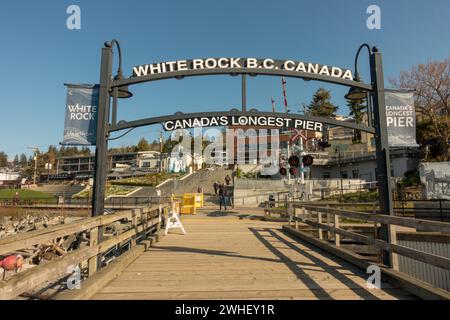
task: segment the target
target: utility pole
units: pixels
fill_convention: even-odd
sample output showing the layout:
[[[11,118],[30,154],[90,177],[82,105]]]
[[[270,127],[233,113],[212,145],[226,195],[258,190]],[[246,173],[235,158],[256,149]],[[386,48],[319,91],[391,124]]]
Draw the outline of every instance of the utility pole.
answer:
[[[246,112],[247,110],[247,101],[246,92],[247,88],[246,83],[246,74],[242,74],[241,90],[242,100],[242,112]]]
[[[284,100],[285,112],[287,113],[289,112],[287,99],[286,88],[286,81],[284,77],[282,77],[282,87]]]

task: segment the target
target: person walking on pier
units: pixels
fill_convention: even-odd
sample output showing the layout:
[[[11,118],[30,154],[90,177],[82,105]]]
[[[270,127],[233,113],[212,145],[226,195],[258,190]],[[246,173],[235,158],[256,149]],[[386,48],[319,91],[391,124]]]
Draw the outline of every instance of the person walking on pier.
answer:
[[[218,194],[219,185],[217,181],[215,181],[213,185],[214,190],[216,197]]]
[[[225,195],[224,189],[223,185],[219,185],[218,191],[219,199],[220,211],[222,211],[222,204],[224,207],[225,211],[227,211],[227,205]]]
[[[227,174],[225,178],[225,181],[227,186],[230,185],[231,179],[231,177]]]

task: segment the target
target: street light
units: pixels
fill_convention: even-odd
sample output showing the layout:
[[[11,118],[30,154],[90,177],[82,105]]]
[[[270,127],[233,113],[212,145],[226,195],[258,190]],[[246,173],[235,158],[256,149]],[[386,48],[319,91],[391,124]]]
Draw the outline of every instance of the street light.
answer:
[[[345,96],[346,99],[355,101],[361,100],[365,100],[367,97],[367,91],[364,90],[360,88],[355,87],[351,87],[348,92]],[[355,73],[354,78],[353,80],[357,82],[361,82],[361,79],[358,72],[357,65],[358,59],[360,52],[363,48],[367,48],[367,49],[369,53],[369,57],[372,54],[372,50],[368,44],[364,43],[359,48],[355,57],[355,70],[354,68]]]
[[[33,150],[34,154],[34,169],[33,184],[36,185],[37,175],[37,166],[38,154],[40,151],[38,147],[37,147],[30,146],[26,148]]]
[[[105,47],[111,48],[114,44],[116,45],[118,50],[119,56],[119,64],[117,72],[117,74],[114,78],[115,81],[117,81],[125,79],[123,75],[122,68],[122,58],[121,49],[119,44],[117,40],[114,39],[110,42],[105,42]],[[118,87],[118,98],[129,98],[133,96],[133,95],[129,90],[127,85],[124,86]]]

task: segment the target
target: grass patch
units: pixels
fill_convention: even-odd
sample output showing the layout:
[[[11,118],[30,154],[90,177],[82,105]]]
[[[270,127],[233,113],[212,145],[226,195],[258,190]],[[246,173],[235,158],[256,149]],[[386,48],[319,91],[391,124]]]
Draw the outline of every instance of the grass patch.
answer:
[[[52,195],[47,193],[26,189],[0,189],[0,199],[14,199],[15,193],[18,192],[19,194],[19,200],[44,199],[52,199],[56,198]]]
[[[367,201],[367,202],[371,201],[375,202],[379,200],[379,196],[378,191],[360,191],[362,192],[346,193],[341,196],[342,195],[334,195],[326,198],[323,200],[329,201],[352,202],[363,202]]]
[[[137,189],[136,187],[129,187],[124,186],[112,185],[108,184],[106,187],[105,193],[105,197],[116,195],[126,195],[133,191]],[[93,192],[92,188],[88,190],[85,190],[73,196],[74,199],[81,199],[92,198],[92,192]]]
[[[111,185],[122,186],[156,186],[170,178],[180,178],[185,174],[177,173],[171,173],[173,174],[165,173],[153,173],[155,174],[150,174],[142,176],[131,178],[116,180],[110,181]]]

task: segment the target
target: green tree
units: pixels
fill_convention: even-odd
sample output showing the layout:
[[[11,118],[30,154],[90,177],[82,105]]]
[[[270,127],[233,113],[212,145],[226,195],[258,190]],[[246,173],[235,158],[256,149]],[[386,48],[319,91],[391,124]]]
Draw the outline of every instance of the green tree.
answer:
[[[19,164],[19,156],[16,154],[14,158],[13,163],[14,167],[18,166]]]
[[[137,145],[137,151],[148,151],[150,150],[150,146],[148,141],[143,137],[139,140],[139,141]]]
[[[308,112],[313,116],[330,118],[335,118],[338,107],[331,103],[331,95],[329,91],[323,88],[319,88],[315,93],[311,102],[308,106]]]
[[[25,167],[27,166],[27,161],[28,163],[26,155],[22,153],[20,156],[20,158],[19,162],[20,166]]]
[[[160,151],[160,142],[156,140],[152,140],[154,141],[150,144],[150,151]]]
[[[8,165],[8,157],[5,152],[1,151],[0,154],[0,167],[7,167]]]
[[[85,146],[80,150],[81,154],[81,155],[85,155],[87,156],[91,155],[91,151],[89,147]]]
[[[170,140],[172,139],[167,139],[164,144],[163,147],[163,153],[165,153],[170,154],[172,150],[176,145],[180,143],[181,142]]]
[[[347,105],[349,108],[349,115],[354,117],[356,123],[359,124],[362,122],[364,115],[364,110],[366,109],[366,105],[364,104],[362,100],[347,100]],[[360,143],[361,141],[361,131],[359,130],[354,130],[353,142],[356,143]]]

